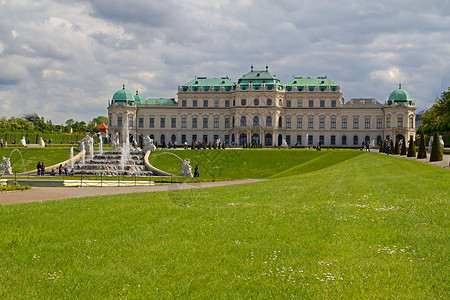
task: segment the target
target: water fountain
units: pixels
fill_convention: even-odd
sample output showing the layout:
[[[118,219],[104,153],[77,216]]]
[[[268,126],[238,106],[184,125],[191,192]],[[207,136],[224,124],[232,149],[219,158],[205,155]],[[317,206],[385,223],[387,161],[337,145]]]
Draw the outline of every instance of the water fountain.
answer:
[[[89,140],[89,147],[90,149],[89,154],[89,158],[91,161],[94,157],[94,141],[92,137]]]
[[[71,147],[70,153],[70,157],[71,169],[73,169],[74,165],[73,155],[74,151],[73,153],[73,147]]]
[[[102,155],[103,153],[103,139],[101,135],[99,137],[99,154]]]
[[[127,127],[125,123],[122,133],[123,132],[122,136],[123,141],[121,151],[121,168],[123,172],[125,170],[125,166],[127,162],[129,159],[130,149],[129,134],[129,130],[128,125]]]
[[[84,165],[85,163],[85,148],[84,143],[82,143],[81,148],[82,155],[81,164]]]
[[[15,149],[12,151],[11,152],[9,156],[9,160],[11,160],[11,155],[15,152],[17,151],[20,155],[22,160],[23,172],[27,171],[26,170],[25,167],[25,163],[22,155],[20,151],[21,150]]]

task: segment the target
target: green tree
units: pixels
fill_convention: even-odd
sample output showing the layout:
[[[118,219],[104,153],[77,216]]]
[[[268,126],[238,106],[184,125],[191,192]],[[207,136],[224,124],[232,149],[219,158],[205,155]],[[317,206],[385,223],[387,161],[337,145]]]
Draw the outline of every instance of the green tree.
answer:
[[[414,142],[412,136],[409,141],[408,152],[407,156],[410,157],[415,157],[416,155],[416,151]]]
[[[395,155],[399,155],[400,154],[399,143],[398,139],[397,138],[395,143],[394,150],[395,151],[393,151]]]
[[[430,162],[435,161],[442,161],[443,159],[443,150],[441,147],[438,131],[435,131],[433,136],[433,140],[431,152],[430,157]]]
[[[384,152],[384,141],[382,140],[380,145],[379,152],[382,153]]]
[[[401,148],[400,155],[406,155],[406,143],[404,139],[403,138]]]
[[[428,156],[426,156],[425,139],[423,130],[422,129],[420,136],[419,145],[419,149],[417,154],[417,158],[420,159],[426,158]]]
[[[435,131],[441,132],[450,131],[450,86],[447,91],[442,93],[440,98],[436,98],[435,103],[427,112],[422,115],[423,129],[425,133],[430,134]]]

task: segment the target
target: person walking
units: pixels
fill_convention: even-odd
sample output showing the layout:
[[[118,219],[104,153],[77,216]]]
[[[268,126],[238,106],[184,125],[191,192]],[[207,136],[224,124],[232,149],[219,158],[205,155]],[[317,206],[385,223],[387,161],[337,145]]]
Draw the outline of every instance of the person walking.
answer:
[[[43,161],[41,164],[41,176],[44,176],[45,174],[45,165]]]
[[[60,164],[58,169],[59,173],[59,176],[62,176],[63,167],[62,164]]]
[[[195,167],[194,172],[194,177],[199,177],[199,165],[198,163]]]
[[[38,162],[37,167],[37,176],[40,176],[41,174],[41,164],[42,163]]]

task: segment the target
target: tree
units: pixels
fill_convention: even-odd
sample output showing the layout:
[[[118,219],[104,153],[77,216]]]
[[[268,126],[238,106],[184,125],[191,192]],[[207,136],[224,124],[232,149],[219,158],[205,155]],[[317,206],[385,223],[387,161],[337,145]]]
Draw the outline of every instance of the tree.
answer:
[[[435,161],[442,161],[443,159],[443,151],[441,147],[438,131],[435,131],[433,136],[433,140],[431,152],[430,157],[430,162]]]
[[[435,103],[429,110],[422,115],[423,126],[421,129],[426,133],[430,134],[435,131],[441,132],[450,131],[450,86],[447,92],[443,92],[440,98],[436,98]]]
[[[384,152],[384,141],[382,140],[380,145],[379,152],[382,153]]]
[[[97,117],[92,119],[93,122],[97,124],[96,125],[104,124],[108,124],[108,118],[104,116],[99,116]]]
[[[404,139],[403,138],[401,148],[400,155],[406,155],[406,143]]]
[[[395,155],[399,155],[400,154],[399,143],[398,139],[397,138],[395,144],[394,149],[394,153]]]
[[[407,156],[410,157],[416,157],[416,151],[414,142],[412,137],[411,136],[409,143],[408,149],[408,153]]]
[[[419,145],[419,149],[417,154],[417,158],[420,159],[426,158],[428,156],[426,156],[425,139],[423,130],[422,129],[420,136]]]

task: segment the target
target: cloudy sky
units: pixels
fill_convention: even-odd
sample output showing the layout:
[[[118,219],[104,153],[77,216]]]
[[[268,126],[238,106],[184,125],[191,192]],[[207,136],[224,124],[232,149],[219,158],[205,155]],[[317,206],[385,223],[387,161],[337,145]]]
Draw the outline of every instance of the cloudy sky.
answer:
[[[432,105],[434,99],[450,86],[450,0],[383,0],[373,1],[337,0],[305,1],[285,0],[182,0],[0,0],[0,116],[17,117],[34,112],[56,123],[62,123],[69,118],[88,121],[94,117],[107,114],[106,105],[114,93],[125,83],[128,90],[134,92],[137,88],[143,97],[176,97],[177,87],[197,76],[217,77],[228,76],[234,81],[249,71],[253,61],[255,69],[264,69],[267,61],[271,73],[276,75],[284,83],[294,76],[326,76],[341,86],[345,99],[360,97],[373,97],[383,103],[400,82],[416,102],[418,111]]]

